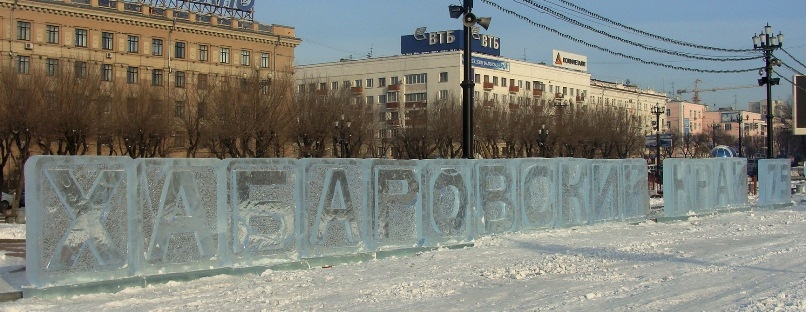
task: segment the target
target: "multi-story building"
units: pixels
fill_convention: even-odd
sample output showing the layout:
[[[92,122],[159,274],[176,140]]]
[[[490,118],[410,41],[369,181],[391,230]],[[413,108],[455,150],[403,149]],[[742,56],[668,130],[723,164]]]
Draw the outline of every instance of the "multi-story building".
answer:
[[[192,9],[203,4],[179,5],[191,1],[145,0],[0,0],[0,62],[16,69],[18,74],[30,74],[39,71],[53,77],[64,71],[82,78],[91,70],[99,71],[102,88],[119,84],[145,84],[163,88],[168,105],[184,105],[182,100],[170,97],[181,97],[184,90],[193,90],[214,83],[216,78],[255,76],[268,80],[280,74],[292,72],[295,48],[301,42],[295,35],[295,28],[277,25],[265,25],[248,19]],[[176,107],[178,113],[182,107]]]
[[[413,36],[402,36],[401,41],[402,55],[296,66],[296,77],[299,92],[329,92],[351,88],[352,95],[368,104],[378,104],[387,117],[387,125],[406,127],[413,120],[406,116],[415,111],[427,110],[429,101],[453,97],[461,100],[463,73],[463,53],[460,48],[460,39],[450,41],[454,33],[460,34],[461,30],[426,33],[421,29]],[[666,94],[622,84],[593,80],[587,70],[587,57],[555,50],[552,54],[553,64],[536,63],[500,57],[497,37],[475,34],[472,62],[476,105],[484,107],[502,107],[512,110],[531,104],[552,106],[557,109],[589,107],[625,109],[629,113],[640,117],[647,133],[653,128],[649,121],[651,107],[657,103],[662,106],[666,101]]]

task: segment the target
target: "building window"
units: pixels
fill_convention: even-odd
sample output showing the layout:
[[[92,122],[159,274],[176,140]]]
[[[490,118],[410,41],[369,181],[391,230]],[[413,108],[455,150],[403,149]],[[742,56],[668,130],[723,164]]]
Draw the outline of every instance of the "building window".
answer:
[[[113,65],[111,64],[103,64],[102,66],[101,77],[102,81],[112,81],[113,79]]]
[[[242,50],[241,53],[241,65],[248,66],[251,64],[251,51],[247,50]]]
[[[503,87],[507,87],[507,79],[505,77],[501,77],[501,86]]]
[[[374,103],[374,96],[366,96],[366,104],[369,105],[373,105]]]
[[[398,93],[396,92],[387,92],[386,97],[388,102],[398,102]]]
[[[183,71],[177,71],[175,77],[175,86],[179,88],[184,88],[185,86],[185,72]]]
[[[135,84],[138,83],[139,68],[137,67],[131,67],[131,66],[127,68],[127,83],[131,84]]]
[[[439,99],[447,99],[449,95],[449,91],[447,90],[440,90],[438,95]]]
[[[185,58],[186,44],[183,42],[176,42],[175,45],[175,50],[174,57],[179,59],[183,59]]]
[[[154,38],[156,39],[152,39],[152,55],[158,56],[162,56],[163,54],[163,41],[162,39],[158,39]]]
[[[51,25],[47,25],[46,28],[46,42],[48,43],[55,44],[59,43],[59,26]]]
[[[385,87],[386,85],[386,78],[384,77],[380,78],[378,78],[378,86],[381,87]]]
[[[83,79],[87,77],[87,62],[77,61],[74,64],[74,74],[75,78]]]
[[[197,88],[200,89],[206,89],[208,84],[208,75],[206,74],[198,74]]]
[[[31,22],[19,21],[17,23],[18,32],[17,33],[17,40],[21,40],[30,41],[31,39]]]
[[[331,90],[338,90],[339,87],[338,82],[331,82]]]
[[[209,46],[207,45],[200,45],[199,48],[199,60],[202,61],[208,61],[209,59]]]
[[[113,50],[114,44],[114,34],[110,32],[103,32],[102,35],[102,49],[105,50]]]
[[[270,88],[270,80],[262,80],[261,83],[261,94],[265,95],[269,94]]]
[[[406,75],[405,78],[406,84],[423,84],[427,83],[427,74],[423,73],[421,74],[414,74]]]
[[[354,86],[357,87],[361,87],[362,85],[362,81],[361,79],[357,79],[356,81],[355,79]]]
[[[447,82],[448,80],[448,72],[441,72],[439,75],[439,82]]]
[[[392,85],[396,85],[399,84],[399,77],[395,76],[393,77],[391,77],[390,81]]]
[[[349,89],[351,86],[351,82],[349,81],[343,81],[343,83],[342,83],[345,89]]]
[[[265,53],[261,53],[261,58],[260,67],[263,68],[269,68],[270,63],[270,59],[269,54],[264,52]]]
[[[480,82],[481,80],[481,76],[480,74],[475,74],[474,81],[475,82]]]
[[[58,76],[59,61],[58,59],[54,59],[48,58],[46,61],[45,71],[47,76]]]
[[[183,101],[176,101],[175,104],[175,117],[182,118],[185,116],[185,102]]]
[[[492,77],[493,81],[493,85],[498,86],[499,84],[498,79],[500,79],[496,76],[494,76]]]
[[[185,140],[184,135],[180,133],[177,133],[173,135],[173,140],[172,138],[173,143],[172,147],[177,148],[183,148],[185,145]]]
[[[222,47],[221,46],[220,53],[220,63],[224,63],[229,64],[230,62],[230,48]]]
[[[427,97],[427,93],[413,93],[409,94],[405,94],[405,101],[408,102],[419,102],[426,101]]]
[[[128,37],[128,52],[131,53],[138,53],[139,51],[139,37],[130,35]]]
[[[152,72],[152,85],[157,86],[161,86],[163,83],[163,70],[159,69],[154,69]]]
[[[378,96],[378,100],[379,104],[386,104],[387,102],[387,95],[385,94],[383,94]]]
[[[531,83],[530,81],[526,81],[525,86],[526,84],[526,90],[531,90]]]
[[[16,58],[18,58],[17,67],[17,72],[21,74],[26,74],[30,73],[30,56],[24,56],[20,55]]]
[[[373,79],[366,79],[366,87],[368,88],[372,88],[373,86]]]
[[[87,47],[88,33],[89,32],[85,29],[75,29],[75,46],[78,47]]]

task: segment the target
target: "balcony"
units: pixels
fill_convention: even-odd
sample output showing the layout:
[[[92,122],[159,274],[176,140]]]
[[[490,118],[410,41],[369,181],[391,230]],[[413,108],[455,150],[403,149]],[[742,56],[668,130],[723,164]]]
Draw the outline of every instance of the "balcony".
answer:
[[[405,104],[405,108],[408,109],[423,109],[427,107],[427,102],[425,101],[418,101],[416,102],[406,102]]]
[[[564,98],[564,94],[560,93],[555,93],[555,99],[562,99]]]
[[[584,98],[583,96],[578,96],[580,95],[576,96],[576,102],[581,102],[585,99]]]
[[[520,88],[517,86],[510,86],[509,88],[509,92],[512,93],[518,93]]]
[[[515,103],[509,103],[509,109],[512,110],[518,110],[520,105]]]
[[[386,121],[387,126],[400,126],[400,120],[398,119],[391,119]]]
[[[399,109],[400,107],[400,103],[398,102],[387,102],[386,105],[386,109]]]
[[[364,88],[362,87],[351,87],[351,91],[353,95],[359,95],[363,94],[364,90]]]
[[[390,84],[392,85],[388,85],[387,90],[390,91],[400,91],[401,89],[401,84]]]
[[[543,96],[543,90],[540,90],[537,89],[533,90],[533,97],[535,97],[539,98]]]
[[[484,82],[483,85],[483,89],[486,90],[492,90],[494,86],[495,85],[491,82]]]
[[[327,96],[328,94],[328,90],[324,89],[318,89],[320,90],[316,90],[315,93],[318,96]]]
[[[483,103],[483,107],[486,108],[493,108],[495,105],[496,104],[495,101],[491,100],[484,100]]]

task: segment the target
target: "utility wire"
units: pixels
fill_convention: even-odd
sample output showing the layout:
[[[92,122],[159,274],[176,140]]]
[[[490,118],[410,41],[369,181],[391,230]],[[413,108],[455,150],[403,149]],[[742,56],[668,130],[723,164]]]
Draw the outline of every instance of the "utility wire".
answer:
[[[794,86],[794,87],[803,91],[806,91],[806,88],[797,85],[792,81],[775,71],[773,71],[778,77],[788,82]]]
[[[740,73],[758,71],[758,67],[749,69],[731,70],[710,70],[687,67],[674,66],[653,61],[649,61],[633,56],[618,52],[569,36],[549,27],[535,22],[530,19],[515,12],[504,8],[497,4],[489,0],[480,0],[483,2],[503,12],[516,17],[529,23],[538,28],[541,28],[564,38],[592,48],[618,56],[645,64],[679,70],[706,73]]]
[[[669,50],[643,44],[619,37],[582,23],[563,14],[555,11],[545,6],[538,4],[531,0],[519,0],[526,3],[527,3],[533,7],[545,11],[556,18],[612,39],[626,43],[646,50],[682,57],[708,61],[718,61],[722,62],[729,61],[746,61],[759,59],[763,57],[761,55],[749,57],[710,57],[693,55],[677,51]],[[514,2],[519,2],[518,0]]]
[[[617,22],[588,10],[565,0],[558,0],[561,2],[573,8],[578,11],[590,16],[617,26],[648,37],[658,40],[679,45],[695,48],[709,50],[727,52],[751,52],[755,49],[728,49],[701,45],[673,39],[649,33]]]
[[[781,47],[782,48],[778,48],[782,51],[792,59],[803,67],[806,68],[806,65],[805,65],[801,62],[798,60],[787,51],[785,50]]]

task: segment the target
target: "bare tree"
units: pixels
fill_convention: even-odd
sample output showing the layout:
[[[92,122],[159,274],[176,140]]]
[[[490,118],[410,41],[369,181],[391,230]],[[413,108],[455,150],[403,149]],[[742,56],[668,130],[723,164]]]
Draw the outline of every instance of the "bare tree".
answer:
[[[96,67],[88,67],[89,62],[76,60],[73,67],[61,67],[62,71],[51,76],[41,77],[36,80],[40,82],[41,90],[44,94],[43,98],[46,109],[40,115],[44,123],[37,139],[37,144],[42,150],[42,154],[71,155],[86,155],[89,146],[88,140],[95,137],[97,110],[95,106],[101,95],[100,70]]]
[[[118,138],[118,144],[122,153],[133,158],[152,157],[167,157],[166,142],[174,130],[174,124],[170,110],[164,98],[163,88],[152,86],[144,79],[138,84],[118,85],[114,92],[115,96],[111,113],[115,126],[114,130]]]

